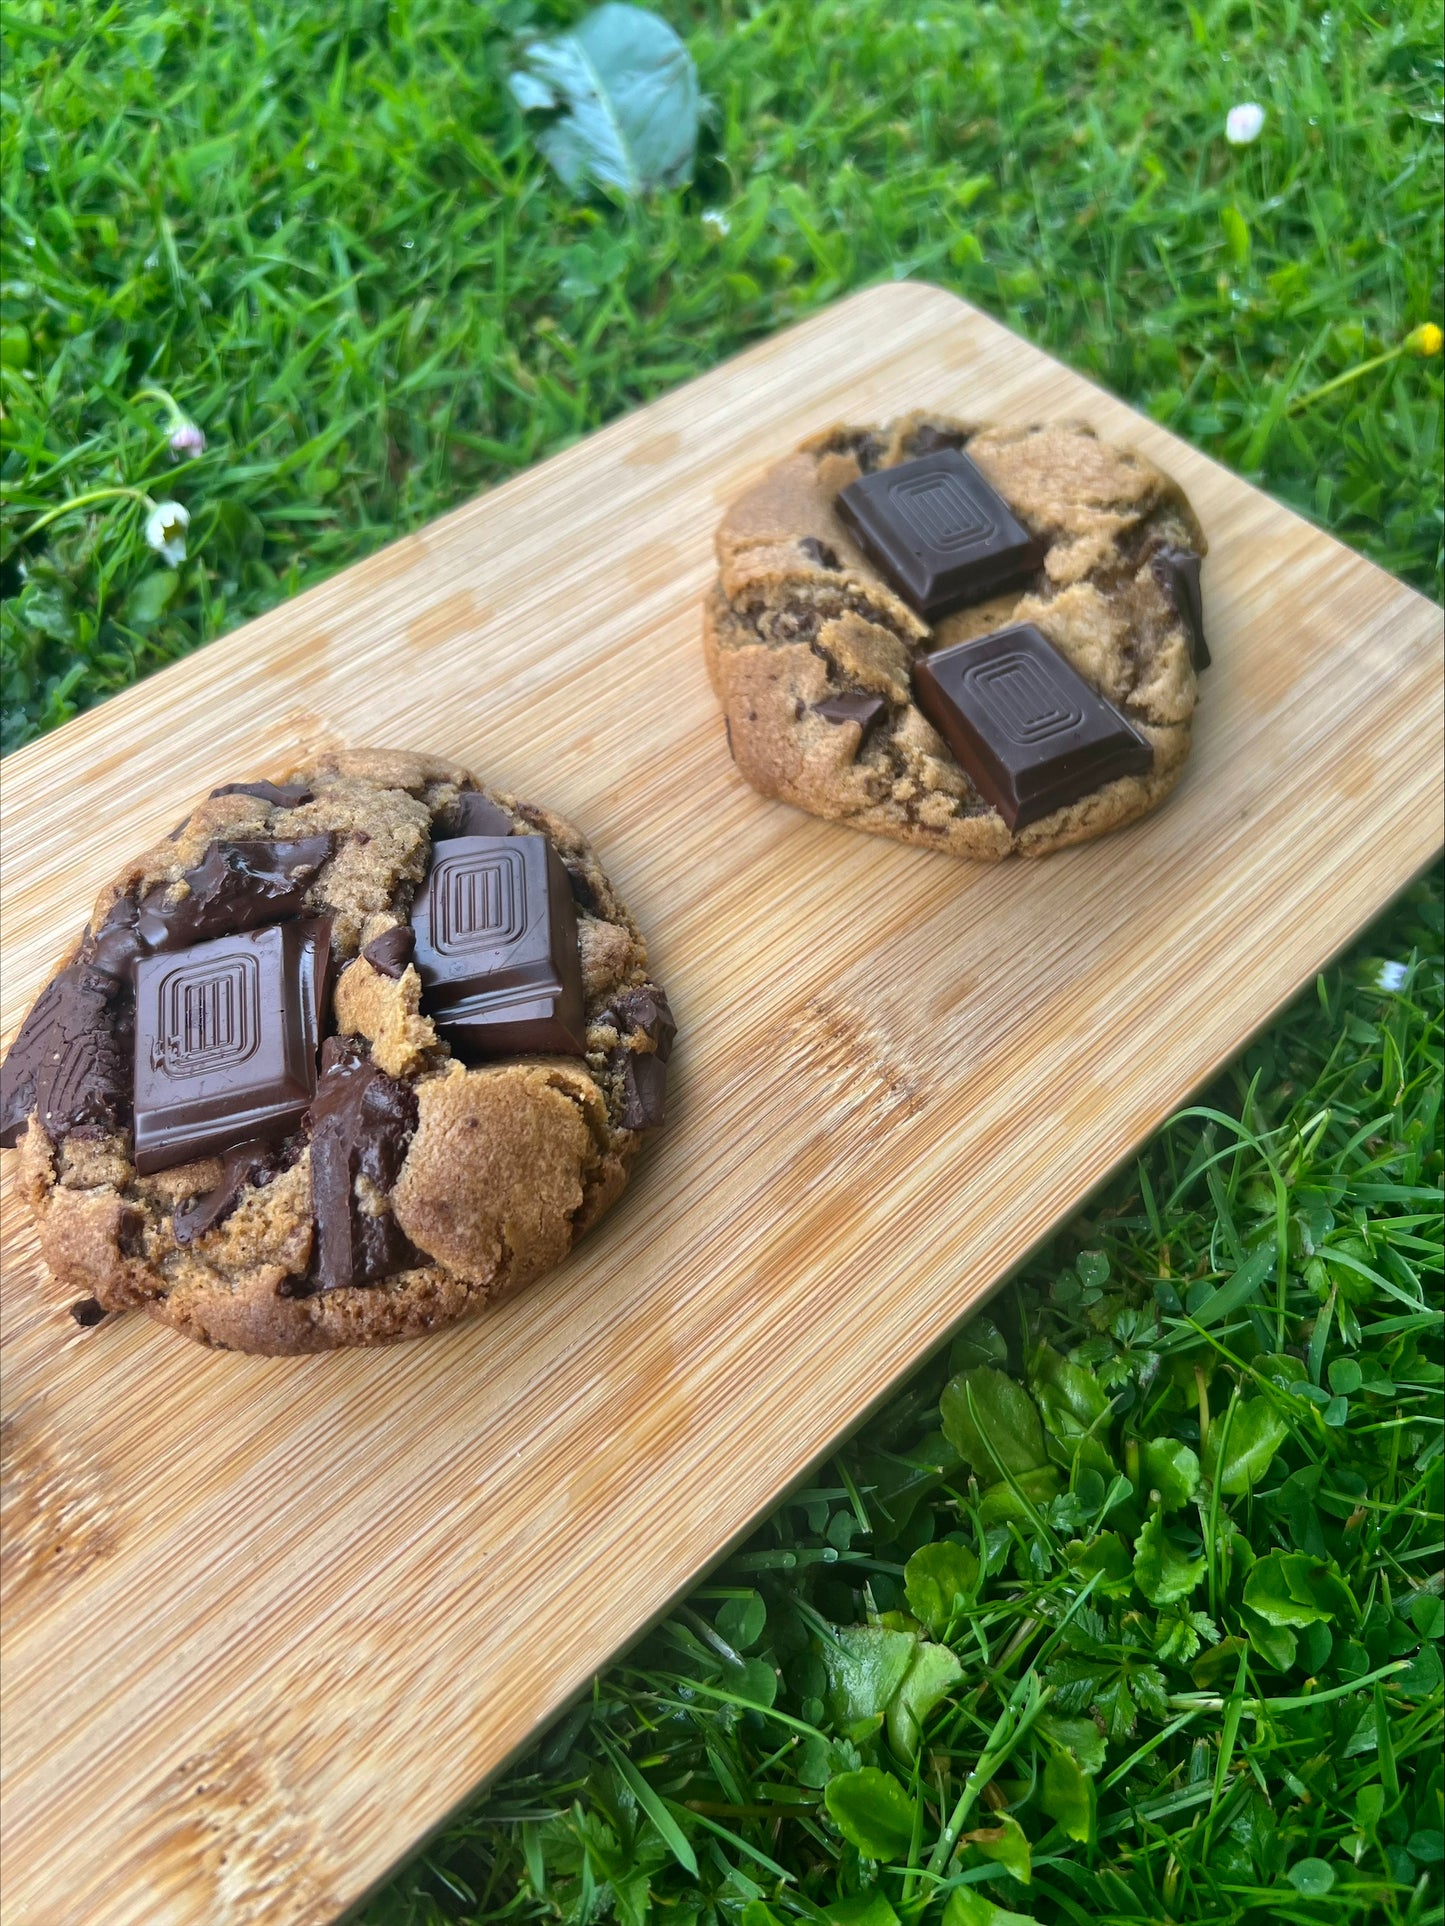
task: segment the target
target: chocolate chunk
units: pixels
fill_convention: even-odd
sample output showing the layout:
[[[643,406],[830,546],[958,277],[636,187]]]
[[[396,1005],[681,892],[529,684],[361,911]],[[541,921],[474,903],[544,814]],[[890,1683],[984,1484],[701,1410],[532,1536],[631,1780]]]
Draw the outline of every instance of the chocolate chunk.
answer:
[[[830,545],[812,536],[805,536],[799,539],[798,546],[809,558],[825,569],[834,571],[841,570],[843,565],[835,549]]]
[[[596,915],[601,913],[599,900],[584,871],[571,865],[565,865],[569,884],[575,904],[585,912]]]
[[[496,804],[477,792],[463,791],[441,812],[433,829],[434,841],[480,836],[505,837],[513,832],[512,819]]]
[[[302,782],[278,785],[266,780],[225,784],[209,793],[213,798],[236,794],[253,796],[281,808],[295,808],[313,800],[314,792]]]
[[[613,1000],[612,1008],[616,1021],[616,1027],[625,1034],[642,1032],[654,1041],[658,1058],[665,1063],[669,1060],[676,1033],[676,1025],[665,994],[658,986],[649,984],[623,992]]]
[[[1045,548],[1023,527],[974,463],[959,450],[943,450],[863,476],[842,491],[836,502],[838,515],[898,592],[928,620],[963,604],[980,601],[1026,576],[1041,562]]]
[[[135,1165],[143,1175],[221,1151],[254,1138],[276,1139],[297,1126],[316,1089],[316,1060],[330,947],[330,921],[310,918],[223,937],[180,951],[143,957],[136,963]]]
[[[107,1314],[105,1307],[95,1297],[91,1296],[74,1301],[69,1307],[69,1314],[81,1328],[90,1328],[102,1321]]]
[[[158,885],[141,900],[135,928],[140,939],[150,951],[173,950],[302,914],[306,891],[316,872],[333,852],[335,839],[330,833],[287,841],[260,839],[213,843],[200,865],[183,874],[187,892],[172,902],[170,888]]]
[[[411,962],[415,947],[415,933],[408,925],[397,925],[378,936],[361,951],[362,956],[378,972],[392,979],[400,979]]]
[[[223,1172],[220,1182],[211,1189],[194,1197],[175,1211],[172,1225],[175,1242],[183,1248],[218,1226],[233,1212],[245,1187],[266,1183],[281,1168],[282,1154],[276,1145],[256,1138],[227,1149],[222,1159]]]
[[[1198,673],[1210,667],[1211,660],[1204,629],[1201,581],[1201,557],[1195,553],[1165,544],[1150,557],[1150,567],[1158,586],[1179,615],[1190,641],[1191,664]]]
[[[427,1264],[430,1260],[407,1239],[385,1202],[401,1171],[419,1113],[413,1086],[384,1074],[350,1039],[332,1038],[324,1045],[321,1074],[307,1121],[311,1131],[311,1178],[316,1241],[309,1286],[320,1291],[375,1284],[400,1271]]]
[[[1021,623],[920,659],[914,665],[915,689],[920,706],[951,748],[979,791],[1014,831],[1124,776],[1147,774],[1154,764],[1152,748],[1111,704],[1096,693],[1036,627]]]
[[[659,1129],[665,1121],[666,1068],[662,1055],[639,1053],[620,1047],[612,1052],[611,1062],[623,1077],[623,1103],[620,1122],[622,1128],[638,1131]]]
[[[97,931],[87,934],[82,948],[86,960],[120,980],[129,981],[135,960],[146,948],[138,931],[139,909],[133,898],[123,895],[112,904]]]
[[[128,988],[110,974],[80,961],[59,972],[44,989],[22,1025],[0,1068],[0,1146],[14,1148],[30,1114],[36,1116],[49,1135],[58,1139],[84,1124],[119,1129],[129,1120],[133,1015]]]
[[[814,712],[832,724],[857,723],[860,727],[860,740],[866,736],[871,725],[884,712],[886,705],[880,697],[859,691],[847,691],[827,698],[812,705]]]
[[[926,423],[914,430],[908,441],[907,450],[910,457],[917,458],[947,450],[959,450],[965,446],[967,437],[959,430],[940,429]]]
[[[430,872],[414,906],[415,960],[424,988],[424,1009],[459,1055],[477,1057],[534,1053],[585,1054],[585,1023],[574,903],[566,872],[551,842],[541,835],[466,837],[437,844]]]

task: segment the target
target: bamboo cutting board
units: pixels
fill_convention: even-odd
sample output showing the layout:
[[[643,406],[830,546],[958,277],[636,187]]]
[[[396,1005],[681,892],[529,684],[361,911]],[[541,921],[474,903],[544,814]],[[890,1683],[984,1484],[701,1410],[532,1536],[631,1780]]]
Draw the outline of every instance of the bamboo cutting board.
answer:
[[[80,1333],[44,1279],[16,1199],[5,1213],[4,1376],[9,1527],[4,1549],[6,1920],[54,1926],[223,1926],[327,1921],[370,1886],[767,1508],[1129,1151],[1429,859],[1442,837],[1440,611],[948,294],[907,283],[869,291],[734,361],[68,725],[4,765],[6,1028],[109,872],[220,779],[261,773],[317,735],[432,748],[583,823],[645,929],[680,1021],[673,1128],[646,1152],[624,1201],[553,1277],[466,1327],[391,1351],[271,1361],[202,1352],[135,1315]],[[810,430],[923,405],[1014,422],[1073,414],[1138,445],[1184,482],[1213,544],[1204,582],[1214,657],[1183,787],[1145,824],[1037,865],[981,868],[879,841],[759,799],[732,770],[697,639],[713,527],[727,498]]]

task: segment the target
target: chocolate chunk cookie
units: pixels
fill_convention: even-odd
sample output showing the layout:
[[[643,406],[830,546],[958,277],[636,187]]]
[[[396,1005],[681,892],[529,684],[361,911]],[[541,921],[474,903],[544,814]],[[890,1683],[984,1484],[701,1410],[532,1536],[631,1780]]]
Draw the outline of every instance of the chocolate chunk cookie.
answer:
[[[1208,665],[1198,567],[1207,544],[1179,487],[1141,456],[1103,443],[1082,423],[1004,430],[918,413],[882,427],[838,427],[811,439],[730,505],[716,538],[720,575],[704,606],[704,646],[737,768],[761,792],[860,828],[981,860],[1044,853],[1106,832],[1145,814],[1171,791],[1188,755],[1198,673]]]
[[[553,1266],[621,1193],[644,1132],[659,1128],[675,1025],[638,930],[581,833],[551,811],[481,788],[465,771],[419,755],[380,750],[335,753],[278,779],[224,784],[102,893],[85,931],[37,998],[0,1069],[0,1146],[15,1148],[46,1261],[82,1327],[133,1306],[210,1346],[276,1355],[384,1342],[435,1330]]]

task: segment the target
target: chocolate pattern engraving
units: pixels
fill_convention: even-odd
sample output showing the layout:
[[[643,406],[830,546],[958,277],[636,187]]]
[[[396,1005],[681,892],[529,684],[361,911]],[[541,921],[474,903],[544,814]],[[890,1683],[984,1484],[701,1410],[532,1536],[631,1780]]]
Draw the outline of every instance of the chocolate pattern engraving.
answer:
[[[966,670],[963,680],[966,687],[971,687],[1000,734],[1007,740],[1026,747],[1069,732],[1083,722],[1082,708],[1042,675],[1036,660],[1018,650]]]
[[[956,448],[944,448],[859,478],[841,491],[835,504],[838,515],[899,594],[929,620],[967,602],[978,601],[1022,579],[1041,561],[1044,547],[1030,535],[973,461]]]
[[[585,1054],[585,1025],[574,901],[568,875],[551,843],[543,836],[457,838],[438,845],[430,873],[414,905],[415,961],[424,989],[424,1008],[457,1053],[479,1057],[534,1053]]]
[[[1028,825],[1124,776],[1147,774],[1153,765],[1153,750],[1117,709],[1088,684],[1037,627],[1019,624],[921,658],[913,667],[918,704],[949,745],[982,796],[998,811],[1011,830]]]
[[[316,1086],[316,1060],[330,939],[330,923],[317,919],[284,923],[195,945],[180,959],[167,953],[141,958],[136,965],[135,1135],[134,1162],[142,1174],[221,1151],[242,1139],[279,1137],[296,1126],[311,1100]]]

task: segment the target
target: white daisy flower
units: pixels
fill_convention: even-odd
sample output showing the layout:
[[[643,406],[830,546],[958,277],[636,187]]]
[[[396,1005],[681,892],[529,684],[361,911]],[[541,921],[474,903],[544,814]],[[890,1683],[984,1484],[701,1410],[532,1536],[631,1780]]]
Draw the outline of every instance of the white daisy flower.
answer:
[[[189,511],[180,503],[168,500],[157,503],[148,515],[145,526],[145,539],[152,548],[161,555],[170,566],[177,567],[186,559],[186,532],[190,519]]]
[[[1253,143],[1259,136],[1265,123],[1265,109],[1257,103],[1249,102],[1235,105],[1227,114],[1225,132],[1227,141],[1233,146],[1243,146]]]
[[[1399,961],[1388,961],[1381,964],[1377,979],[1377,985],[1383,991],[1391,993],[1397,992],[1403,988],[1408,974],[1407,965]]]
[[[202,454],[206,447],[206,438],[200,427],[194,422],[184,419],[176,422],[169,435],[168,445],[173,457],[177,459],[192,459]]]

